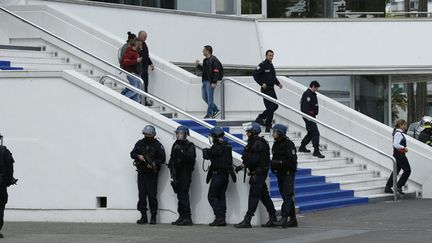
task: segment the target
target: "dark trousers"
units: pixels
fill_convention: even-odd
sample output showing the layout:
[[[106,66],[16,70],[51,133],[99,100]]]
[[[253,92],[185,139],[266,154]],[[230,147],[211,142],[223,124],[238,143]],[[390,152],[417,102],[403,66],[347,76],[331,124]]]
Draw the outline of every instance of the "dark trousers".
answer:
[[[304,122],[305,121],[307,133],[305,137],[303,139],[301,143],[301,147],[302,145],[303,147],[310,143],[312,140],[312,144],[314,148],[314,149],[318,150],[319,148],[319,146],[320,134],[316,123],[303,118]]]
[[[208,193],[208,200],[213,210],[216,217],[221,217],[225,218],[226,214],[226,192],[229,180],[228,178],[228,174],[220,172],[221,173],[215,174],[214,174],[211,180]]]
[[[5,206],[8,200],[7,187],[4,185],[0,185],[0,230],[2,229],[4,222],[4,216]]]
[[[403,173],[400,178],[397,184],[398,188],[402,188],[406,183],[411,173],[411,170],[409,162],[406,156],[398,153],[396,154],[395,152],[394,156],[397,162],[397,173],[398,175],[401,169],[403,170]],[[393,187],[393,174],[392,172],[387,182],[386,187],[390,187],[389,188]]]
[[[143,87],[145,92],[148,93],[149,77],[148,71],[142,71],[141,76],[141,77],[143,81],[144,87]],[[147,100],[147,98],[144,98],[145,103]]]
[[[189,218],[191,217],[191,213],[189,197],[189,191],[191,183],[191,176],[192,172],[190,171],[178,171],[176,175],[178,186],[177,192],[178,204],[178,212],[180,216],[181,217],[185,218]]]
[[[295,173],[291,172],[288,174],[277,174],[277,177],[279,189],[281,195],[283,199],[283,203],[281,209],[281,216],[284,217],[290,217],[291,219],[296,218],[294,198],[295,190],[294,184],[295,180]]]
[[[138,192],[139,200],[137,205],[137,209],[141,212],[147,212],[147,198],[148,200],[151,214],[156,216],[158,207],[157,195],[158,173],[148,172],[150,173],[138,172]]]
[[[252,217],[253,217],[258,205],[259,201],[261,200],[261,201],[266,208],[269,214],[275,214],[276,211],[273,203],[270,197],[266,182],[267,174],[262,174],[264,175],[255,175],[251,176],[249,182],[250,186],[248,204],[248,210],[246,214],[247,216]]]
[[[265,99],[263,99],[266,110],[263,111],[258,117],[262,118],[260,119],[265,119],[265,126],[267,127],[271,127],[274,115],[274,112],[278,109],[278,105],[272,102]],[[261,92],[275,99],[277,99],[276,93],[274,87],[268,87],[265,89],[261,89]]]

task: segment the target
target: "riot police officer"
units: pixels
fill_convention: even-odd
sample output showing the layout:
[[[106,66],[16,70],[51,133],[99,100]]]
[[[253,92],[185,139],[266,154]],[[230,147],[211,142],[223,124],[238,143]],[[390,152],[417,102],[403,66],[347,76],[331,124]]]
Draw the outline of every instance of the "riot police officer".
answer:
[[[13,184],[15,184],[17,180],[13,176],[14,170],[13,166],[14,160],[10,151],[4,146],[1,141],[0,150],[0,230],[2,229],[4,222],[4,214],[5,206],[8,200],[7,188]],[[0,238],[4,238],[3,234],[0,233]],[[0,140],[2,141],[2,135],[0,135]]]
[[[285,227],[297,227],[297,223],[294,200],[293,201],[294,191],[295,173],[297,169],[297,158],[295,145],[286,135],[287,127],[281,124],[277,124],[273,126],[273,131],[272,135],[275,141],[272,147],[272,153],[271,168],[272,172],[276,174],[280,193],[283,199],[281,211],[282,218],[274,225]],[[291,219],[288,221],[288,216]]]
[[[277,221],[276,212],[274,205],[270,197],[266,181],[268,173],[270,160],[270,149],[268,143],[264,138],[259,136],[261,129],[259,124],[255,123],[247,123],[244,128],[248,137],[248,142],[245,148],[242,156],[243,162],[242,166],[236,168],[237,172],[246,167],[249,171],[250,178],[249,182],[250,186],[248,204],[248,210],[243,221],[238,224],[234,225],[237,228],[251,228],[251,219],[254,215],[260,200],[266,208],[269,214],[269,221],[261,226],[266,227],[273,227],[275,222]]]
[[[178,203],[178,209],[179,217],[176,221],[172,222],[173,225],[186,226],[193,225],[189,199],[189,191],[191,183],[192,172],[194,169],[196,156],[195,145],[186,139],[189,134],[189,129],[184,126],[180,126],[175,130],[176,140],[172,147],[170,158],[168,166],[169,166],[172,180],[171,184],[175,193],[177,193]]]
[[[432,146],[432,127],[431,122],[428,121],[423,124],[423,128],[424,128],[419,135],[418,140],[430,146]]]
[[[224,140],[224,130],[220,127],[215,127],[210,130],[211,139],[213,144],[211,148],[203,149],[203,158],[212,161],[208,172],[206,181],[208,184],[211,180],[208,193],[208,200],[214,212],[215,216],[214,222],[210,223],[209,226],[226,226],[226,192],[229,180],[229,176],[230,174],[234,182],[236,181],[236,176],[233,169],[232,148],[228,142]]]
[[[147,199],[148,199],[151,215],[150,224],[156,224],[156,218],[158,206],[157,195],[158,176],[161,165],[165,163],[166,157],[163,145],[155,138],[156,134],[156,130],[154,126],[150,125],[146,125],[142,131],[144,138],[137,142],[130,154],[131,158],[134,159],[134,165],[136,166],[138,174],[138,192],[139,200],[137,206],[138,211],[141,213],[141,218],[137,220],[137,224],[144,224],[148,223],[147,214]]]
[[[302,139],[301,145],[298,152],[305,152],[307,153],[312,152],[306,148],[307,143],[308,145],[312,140],[312,144],[314,148],[313,156],[320,158],[326,158],[321,153],[319,149],[319,144],[320,134],[316,123],[305,118],[302,118],[305,122],[307,132],[306,136]],[[301,111],[306,114],[314,118],[318,115],[319,109],[316,91],[317,91],[320,86],[320,84],[315,80],[310,83],[309,88],[303,94],[301,100]]]
[[[274,89],[274,85],[277,85],[282,90],[282,84],[278,80],[276,76],[276,72],[272,62],[275,53],[271,50],[266,50],[266,59],[258,65],[253,75],[254,79],[261,87],[261,92],[275,99],[277,99],[276,93]],[[278,105],[264,98],[263,100],[266,110],[262,113],[256,118],[255,122],[266,127],[266,132],[270,132],[271,125],[273,120],[274,112],[278,109]]]

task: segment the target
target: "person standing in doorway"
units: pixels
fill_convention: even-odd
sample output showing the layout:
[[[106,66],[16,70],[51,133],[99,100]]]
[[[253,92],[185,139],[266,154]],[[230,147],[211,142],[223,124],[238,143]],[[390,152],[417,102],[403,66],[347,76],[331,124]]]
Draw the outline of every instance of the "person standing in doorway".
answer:
[[[220,114],[220,110],[218,108],[214,103],[214,91],[217,86],[217,81],[222,80],[223,76],[223,68],[221,63],[216,56],[213,55],[213,49],[210,45],[206,45],[203,49],[203,53],[204,57],[202,66],[197,59],[196,62],[196,66],[202,73],[202,99],[206,102],[208,106],[206,115],[205,115],[204,119],[215,118]]]
[[[258,65],[253,75],[254,79],[261,87],[261,92],[275,99],[277,99],[276,93],[274,87],[275,84],[281,89],[283,88],[282,84],[277,80],[275,69],[272,62],[275,53],[271,50],[267,50],[265,56],[266,54],[266,59]],[[264,132],[270,132],[272,121],[273,121],[274,113],[278,108],[278,105],[268,100],[263,99],[266,110],[262,113],[256,118],[255,122],[266,127]]]
[[[406,154],[408,151],[407,145],[407,141],[404,133],[407,129],[407,123],[404,119],[400,119],[396,121],[395,126],[393,133],[393,155],[396,160],[397,164],[397,175],[402,168],[403,173],[397,183],[397,187],[396,189],[399,194],[404,195],[402,188],[406,183],[411,173],[411,170],[409,162],[406,156]],[[392,189],[393,183],[393,173],[391,173],[386,185],[385,189],[385,193],[395,193]]]
[[[143,81],[144,85],[144,91],[148,94],[149,76],[148,70],[154,71],[154,65],[149,55],[149,50],[147,44],[146,45],[147,33],[143,30],[138,33],[138,39],[143,42],[142,43],[142,47],[140,51],[139,50],[139,54],[142,59],[140,69],[141,77]],[[150,106],[153,105],[149,102],[148,102],[146,98],[144,98],[144,102],[145,106]]]
[[[325,158],[325,156],[321,154],[319,147],[320,134],[316,123],[307,119],[303,117],[304,122],[305,121],[307,133],[303,139],[300,146],[298,152],[308,153],[312,152],[305,147],[312,141],[314,149],[313,156],[320,158]],[[318,115],[319,109],[317,97],[316,93],[321,85],[315,80],[310,83],[309,87],[303,94],[301,100],[301,111],[306,114],[314,118]]]

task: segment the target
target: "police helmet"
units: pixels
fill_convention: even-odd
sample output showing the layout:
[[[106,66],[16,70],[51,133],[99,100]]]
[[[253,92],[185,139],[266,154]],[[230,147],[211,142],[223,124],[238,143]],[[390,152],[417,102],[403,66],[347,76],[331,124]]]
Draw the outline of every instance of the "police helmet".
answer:
[[[154,126],[150,125],[147,125],[143,128],[142,133],[145,135],[153,137],[156,135],[156,128]]]
[[[254,122],[251,122],[243,124],[243,129],[244,127],[245,132],[249,132],[253,133],[257,135],[260,133],[261,133],[261,128],[259,124]]]
[[[224,136],[225,132],[224,131],[221,127],[216,126],[211,129],[210,130],[210,135],[213,137],[219,137]]]
[[[287,128],[285,125],[279,124],[275,124],[272,129],[274,133],[277,133],[278,135],[283,137],[286,136]]]
[[[182,126],[177,127],[176,131],[174,132],[177,133],[184,133],[189,136],[190,135],[189,130],[186,126],[180,125]]]

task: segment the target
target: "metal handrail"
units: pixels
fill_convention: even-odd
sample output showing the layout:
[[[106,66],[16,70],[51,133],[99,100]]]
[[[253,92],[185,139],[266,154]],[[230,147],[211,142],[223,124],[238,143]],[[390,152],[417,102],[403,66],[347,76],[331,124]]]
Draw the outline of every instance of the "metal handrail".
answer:
[[[101,77],[100,82],[102,84],[104,84],[104,79],[109,78],[115,81],[116,82],[121,84],[139,94],[157,102],[183,115],[203,126],[210,129],[214,127],[214,126],[198,118],[167,102],[157,97],[143,91],[116,77],[112,75],[105,75]],[[246,142],[226,132],[225,137],[235,142],[244,146],[246,146]]]
[[[309,120],[319,124],[343,136],[368,148],[373,150],[378,153],[384,156],[389,158],[393,163],[393,179],[394,201],[398,200],[397,199],[397,163],[394,157],[378,149],[355,138],[348,134],[337,129],[302,112],[271,97],[267,95],[257,91],[249,86],[243,84],[236,80],[232,78],[224,78],[221,82],[221,94],[223,95],[221,98],[221,114],[223,118],[225,115],[224,86],[226,81],[229,81],[243,88],[248,90],[265,99],[279,105],[296,113]]]
[[[138,76],[123,69],[89,52],[70,42],[47,30],[32,22],[10,11],[5,8],[0,6],[0,10],[28,24],[45,33],[55,38],[84,53],[89,56],[90,56],[107,65],[129,76],[131,76],[135,78],[140,81],[141,85],[142,84],[144,83],[142,79]]]

